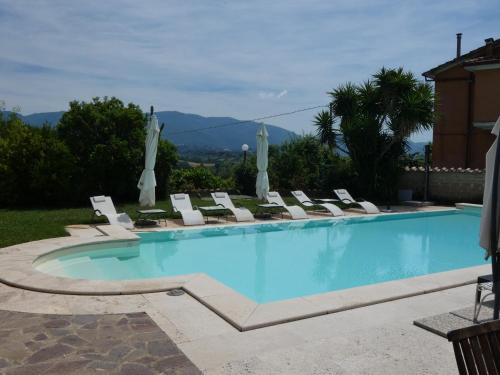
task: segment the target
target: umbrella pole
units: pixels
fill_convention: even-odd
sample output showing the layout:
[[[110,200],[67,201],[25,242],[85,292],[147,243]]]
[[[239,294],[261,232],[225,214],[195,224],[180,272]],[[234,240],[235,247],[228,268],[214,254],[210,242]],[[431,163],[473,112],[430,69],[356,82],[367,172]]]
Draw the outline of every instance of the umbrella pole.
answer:
[[[495,255],[492,255],[492,261],[493,281],[494,303],[494,308],[493,319],[495,320],[499,319],[500,302],[500,298],[498,298],[499,293],[500,294],[498,289],[500,285],[499,275],[500,273],[498,269],[498,257],[495,253]]]
[[[500,163],[500,152],[498,152],[498,135],[496,140],[497,144],[495,152],[495,158],[494,162],[492,186],[491,201],[491,215],[490,238],[490,252],[492,260],[493,289],[494,297],[494,310],[493,319],[499,319],[500,301],[499,295],[500,281],[500,273],[498,269],[498,254],[497,250],[498,246],[497,210],[498,204],[498,182]]]

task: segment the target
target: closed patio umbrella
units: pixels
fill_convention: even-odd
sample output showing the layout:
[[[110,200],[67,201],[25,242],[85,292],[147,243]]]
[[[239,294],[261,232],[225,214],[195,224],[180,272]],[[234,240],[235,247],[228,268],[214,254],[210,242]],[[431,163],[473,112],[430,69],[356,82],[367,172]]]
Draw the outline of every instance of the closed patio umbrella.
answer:
[[[261,126],[257,133],[257,167],[258,171],[256,183],[256,194],[259,199],[264,199],[269,191],[269,183],[267,171],[268,163],[268,133],[264,124],[261,124]]]
[[[156,182],[154,170],[156,159],[158,142],[160,131],[156,115],[151,111],[147,127],[147,133],[145,145],[145,168],[142,173],[137,187],[140,189],[140,194],[139,201],[141,206],[154,207],[155,203],[155,192]]]
[[[485,183],[483,199],[483,206],[481,218],[480,235],[480,246],[487,250],[487,255],[491,257],[492,262],[493,284],[493,291],[495,296],[494,311],[494,319],[499,319],[500,297],[500,286],[499,251],[500,247],[499,243],[500,231],[500,180],[500,153],[498,149],[498,145],[500,130],[500,117],[499,117],[492,131],[496,138],[486,155],[486,164]]]

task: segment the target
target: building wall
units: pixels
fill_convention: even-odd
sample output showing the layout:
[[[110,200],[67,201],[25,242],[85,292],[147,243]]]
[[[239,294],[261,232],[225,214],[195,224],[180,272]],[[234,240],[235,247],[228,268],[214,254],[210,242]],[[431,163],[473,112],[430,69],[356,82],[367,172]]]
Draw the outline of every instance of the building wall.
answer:
[[[493,70],[482,70],[474,72],[475,82],[474,86],[473,107],[473,123],[484,122],[496,122],[500,114],[500,68]],[[494,138],[490,130],[481,129],[474,127],[471,134],[470,162],[468,167],[475,168],[484,168],[484,159],[487,151],[493,142]]]
[[[482,199],[484,187],[485,175],[484,170],[444,170],[437,168],[433,168],[430,173],[429,178],[429,199],[438,202],[455,203],[459,202],[476,203],[482,203]],[[425,184],[425,173],[423,170],[407,169],[400,179],[399,188],[412,190],[414,199],[423,199]]]
[[[496,121],[500,113],[500,69],[493,69],[491,70],[480,70],[474,72],[475,76],[474,110],[474,122],[492,122]]]
[[[468,120],[469,81],[470,77],[469,73],[459,66],[448,70],[444,72],[437,77],[435,82],[437,122],[433,132],[433,151],[432,160],[433,166],[465,167],[466,159]]]

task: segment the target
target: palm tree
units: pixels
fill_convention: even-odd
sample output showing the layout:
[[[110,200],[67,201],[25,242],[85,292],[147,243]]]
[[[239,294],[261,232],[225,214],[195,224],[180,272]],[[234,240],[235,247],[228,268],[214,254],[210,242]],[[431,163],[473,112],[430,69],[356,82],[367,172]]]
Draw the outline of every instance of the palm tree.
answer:
[[[331,114],[327,111],[323,110],[317,114],[314,118],[313,124],[317,127],[316,132],[318,138],[321,143],[325,145],[332,151],[335,146],[335,134],[333,128],[333,120]]]
[[[338,120],[341,133],[354,167],[359,177],[360,185],[364,194],[369,195],[379,194],[383,192],[388,195],[396,189],[399,172],[399,162],[406,149],[409,136],[416,132],[432,128],[434,121],[434,97],[431,85],[418,81],[411,72],[405,72],[402,68],[396,69],[390,69],[382,68],[372,79],[360,85],[349,83],[340,86],[329,93],[332,99],[332,107],[334,118]]]

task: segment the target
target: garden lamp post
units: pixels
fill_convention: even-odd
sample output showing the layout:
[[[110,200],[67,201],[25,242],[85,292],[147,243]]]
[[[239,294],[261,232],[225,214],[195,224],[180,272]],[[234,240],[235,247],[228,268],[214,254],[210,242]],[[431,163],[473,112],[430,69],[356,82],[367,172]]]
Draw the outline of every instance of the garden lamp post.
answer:
[[[241,149],[243,153],[243,163],[246,164],[247,154],[249,147],[247,144],[243,144],[241,147]]]

